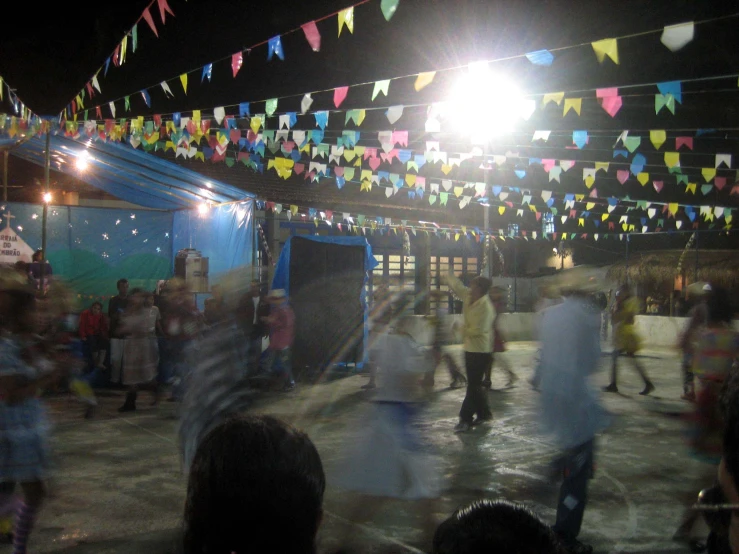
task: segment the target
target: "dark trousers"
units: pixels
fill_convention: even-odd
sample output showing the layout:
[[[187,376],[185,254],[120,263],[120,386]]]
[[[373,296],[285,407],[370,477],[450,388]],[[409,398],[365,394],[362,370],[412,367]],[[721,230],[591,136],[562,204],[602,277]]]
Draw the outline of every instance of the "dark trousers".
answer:
[[[492,414],[488,406],[486,394],[482,386],[482,381],[484,374],[490,363],[490,353],[465,352],[465,365],[467,376],[467,383],[466,394],[459,415],[460,421],[466,423],[471,423],[475,415],[481,418],[490,418]]]
[[[587,498],[587,490],[588,480],[593,477],[594,452],[594,440],[592,440],[566,451],[558,461],[561,465],[564,478],[560,488],[556,517],[556,522],[553,529],[566,545],[571,544],[575,541],[580,531]]]

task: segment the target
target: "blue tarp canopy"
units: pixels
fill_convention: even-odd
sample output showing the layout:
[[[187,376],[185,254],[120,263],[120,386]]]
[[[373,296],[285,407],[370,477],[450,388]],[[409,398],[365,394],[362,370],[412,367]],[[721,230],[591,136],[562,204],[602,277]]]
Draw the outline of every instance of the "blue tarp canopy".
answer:
[[[75,177],[120,199],[147,208],[169,210],[192,208],[204,202],[223,203],[253,198],[253,195],[236,187],[208,179],[199,173],[183,168],[178,165],[127,145],[90,138],[79,140],[59,134],[50,135],[50,169]],[[6,136],[0,137],[0,147],[10,148],[10,154],[44,167],[45,163],[46,135],[38,135],[19,141]],[[85,151],[89,154],[88,167],[83,171],[77,169],[77,158]]]

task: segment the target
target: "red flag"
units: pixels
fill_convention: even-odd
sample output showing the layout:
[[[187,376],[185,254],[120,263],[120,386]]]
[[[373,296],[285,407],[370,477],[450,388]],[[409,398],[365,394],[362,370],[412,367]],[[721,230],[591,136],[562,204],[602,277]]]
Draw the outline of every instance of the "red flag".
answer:
[[[144,19],[148,24],[156,36],[158,37],[158,32],[156,28],[155,24],[151,15],[148,6],[144,11],[142,15]]]
[[[98,119],[102,119],[101,107],[100,106],[96,106],[96,116]]]
[[[348,92],[348,85],[343,87],[337,87],[334,91],[334,102],[336,109],[340,106],[346,97]]]
[[[320,51],[321,41],[321,37],[318,29],[316,25],[315,21],[311,21],[302,25],[301,28],[303,29],[306,39],[314,52]]]
[[[160,15],[163,25],[165,22],[165,12],[168,13],[174,17],[174,14],[168,5],[167,0],[157,0],[157,2],[159,7]]]
[[[120,52],[120,44],[118,44],[115,49],[113,55],[113,59],[114,65],[119,66],[120,64],[119,56]]]
[[[235,78],[241,67],[243,62],[243,56],[241,51],[232,55],[231,68],[232,66],[233,77]]]

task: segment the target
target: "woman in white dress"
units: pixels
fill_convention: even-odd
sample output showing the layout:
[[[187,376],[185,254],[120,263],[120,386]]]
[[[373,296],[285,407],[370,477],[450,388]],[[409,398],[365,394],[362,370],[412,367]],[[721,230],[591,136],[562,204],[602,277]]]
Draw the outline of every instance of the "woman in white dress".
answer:
[[[424,397],[419,378],[433,366],[431,351],[418,345],[409,332],[410,316],[400,317],[394,328],[390,327],[378,336],[370,351],[370,357],[377,365],[379,386],[367,414],[362,418],[361,435],[351,446],[342,465],[343,471],[337,478],[337,486],[354,493],[347,513],[350,520],[356,523],[370,520],[389,498],[419,502],[418,511],[424,518],[424,542],[430,546],[437,523],[433,517],[440,490],[440,474],[430,447],[420,433],[416,425]],[[351,543],[355,536],[345,536],[344,544]]]

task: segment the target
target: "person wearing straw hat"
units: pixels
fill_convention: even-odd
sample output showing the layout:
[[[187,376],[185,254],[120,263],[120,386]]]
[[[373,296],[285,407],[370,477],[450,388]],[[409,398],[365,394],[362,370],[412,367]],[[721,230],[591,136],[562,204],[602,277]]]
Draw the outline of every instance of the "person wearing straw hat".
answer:
[[[540,351],[539,369],[539,415],[541,431],[550,436],[560,453],[555,460],[556,467],[562,470],[563,480],[560,488],[556,519],[553,529],[563,542],[569,553],[585,554],[593,551],[591,547],[582,543],[578,539],[587,499],[587,486],[594,473],[594,448],[596,435],[610,424],[610,416],[602,406],[595,388],[589,378],[597,370],[600,357],[600,314],[591,296],[598,290],[599,281],[587,267],[571,269],[561,280],[560,290],[564,301],[543,311],[539,327]]]
[[[703,282],[695,282],[688,286],[686,290],[689,298],[695,298],[696,302],[688,313],[689,320],[685,330],[680,334],[678,345],[682,352],[682,362],[681,366],[683,381],[683,391],[681,399],[695,402],[695,390],[694,375],[692,369],[693,362],[694,342],[696,338],[707,324],[708,318],[707,302],[712,290],[711,284]]]
[[[638,298],[632,296],[629,286],[625,284],[616,291],[616,299],[613,306],[612,318],[614,330],[614,345],[612,355],[611,382],[604,388],[604,392],[618,393],[617,380],[618,366],[618,359],[623,352],[632,362],[634,367],[641,377],[644,383],[644,388],[639,394],[645,396],[651,393],[655,388],[642,365],[635,357],[636,352],[641,348],[641,339],[635,328],[635,317],[640,310]]]
[[[294,389],[295,383],[291,365],[291,353],[294,337],[295,316],[293,310],[289,304],[285,289],[272,289],[267,297],[270,307],[270,315],[263,318],[269,329],[269,346],[263,368],[265,372],[270,373],[278,359],[282,369],[286,376],[286,380],[283,390],[288,391]]]

